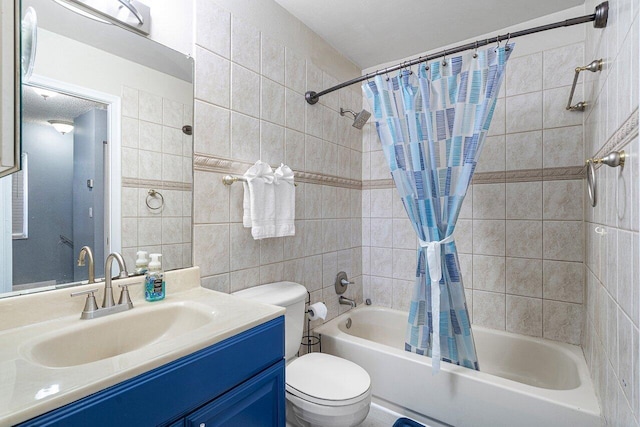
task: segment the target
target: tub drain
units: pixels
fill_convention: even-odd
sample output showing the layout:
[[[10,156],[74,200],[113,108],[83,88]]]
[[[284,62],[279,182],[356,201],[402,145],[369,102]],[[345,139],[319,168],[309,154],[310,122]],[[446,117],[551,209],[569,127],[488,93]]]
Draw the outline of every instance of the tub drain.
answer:
[[[351,327],[352,323],[352,322],[351,318],[348,318],[346,322],[346,328],[349,329]]]

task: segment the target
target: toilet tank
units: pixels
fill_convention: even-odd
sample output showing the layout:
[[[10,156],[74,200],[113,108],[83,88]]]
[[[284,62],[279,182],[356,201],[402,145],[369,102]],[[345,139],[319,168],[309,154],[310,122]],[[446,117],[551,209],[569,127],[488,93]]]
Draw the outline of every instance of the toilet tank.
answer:
[[[288,361],[295,356],[299,349],[303,334],[303,330],[305,317],[305,303],[307,296],[307,291],[305,287],[299,284],[292,282],[277,282],[249,288],[232,294],[242,298],[258,301],[262,303],[284,307],[286,309],[285,316],[285,357]]]

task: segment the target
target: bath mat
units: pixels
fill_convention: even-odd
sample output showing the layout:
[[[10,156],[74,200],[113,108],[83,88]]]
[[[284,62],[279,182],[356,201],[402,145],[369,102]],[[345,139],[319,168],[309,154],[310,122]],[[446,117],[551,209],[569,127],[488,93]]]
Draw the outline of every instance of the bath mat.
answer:
[[[399,418],[393,425],[392,427],[425,427],[424,425],[410,419],[403,417],[404,418]]]

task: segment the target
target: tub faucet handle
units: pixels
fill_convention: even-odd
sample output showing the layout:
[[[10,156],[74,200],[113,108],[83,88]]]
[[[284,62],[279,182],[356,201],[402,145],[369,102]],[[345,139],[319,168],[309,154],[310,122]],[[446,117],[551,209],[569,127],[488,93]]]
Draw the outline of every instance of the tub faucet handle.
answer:
[[[344,271],[340,271],[337,275],[335,281],[335,290],[338,295],[339,295],[343,294],[346,290],[348,285],[353,284],[355,283],[353,282],[348,280],[347,274]]]

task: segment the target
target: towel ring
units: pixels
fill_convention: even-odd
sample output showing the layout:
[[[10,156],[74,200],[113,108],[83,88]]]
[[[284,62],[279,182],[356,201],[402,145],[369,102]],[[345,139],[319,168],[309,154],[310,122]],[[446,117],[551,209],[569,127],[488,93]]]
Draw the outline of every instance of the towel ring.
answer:
[[[150,189],[147,196],[145,201],[148,208],[152,210],[157,210],[162,208],[164,204],[164,199],[162,194],[156,190],[152,189]],[[158,198],[159,195],[160,200],[160,204],[154,207],[150,205],[150,199],[153,199]]]
[[[597,203],[597,190],[595,170],[595,164],[603,164],[612,167],[619,167],[623,170],[627,155],[624,150],[619,151],[612,151],[605,156],[600,158],[591,158],[586,160],[587,172],[587,184],[590,201],[592,207],[595,207]]]

